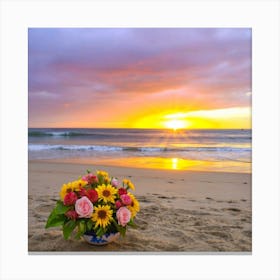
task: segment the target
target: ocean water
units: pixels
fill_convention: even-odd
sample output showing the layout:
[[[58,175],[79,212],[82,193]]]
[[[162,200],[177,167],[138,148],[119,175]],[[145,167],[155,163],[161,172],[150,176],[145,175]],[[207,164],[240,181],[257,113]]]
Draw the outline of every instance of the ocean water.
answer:
[[[60,159],[70,161],[111,163],[134,167],[145,167],[169,169],[185,169],[240,172],[250,172],[251,168],[251,130],[179,130],[175,131],[162,129],[73,129],[29,128],[28,133],[28,141],[29,159]]]

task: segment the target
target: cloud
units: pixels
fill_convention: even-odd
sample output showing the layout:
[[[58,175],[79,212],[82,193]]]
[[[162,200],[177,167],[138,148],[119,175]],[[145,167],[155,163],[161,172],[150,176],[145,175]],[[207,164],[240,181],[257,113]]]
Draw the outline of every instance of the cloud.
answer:
[[[29,108],[32,118],[36,118],[35,105],[41,109],[41,114],[45,111],[46,117],[51,111],[44,105],[47,99],[49,105],[53,104],[53,109],[60,117],[65,103],[74,104],[87,108],[90,104],[121,104],[125,101],[136,103],[134,112],[137,112],[139,100],[148,100],[155,104],[160,102],[159,96],[165,96],[164,101],[171,102],[167,92],[174,92],[178,102],[187,107],[191,104],[204,108],[208,106],[234,107],[243,106],[249,106],[250,101],[244,92],[251,92],[251,29],[245,28],[108,28],[30,28],[28,35]],[[67,114],[63,113],[67,119]]]
[[[52,92],[44,91],[37,91],[35,92],[30,92],[29,95],[30,98],[34,98],[49,99],[57,99],[59,97],[58,94]]]

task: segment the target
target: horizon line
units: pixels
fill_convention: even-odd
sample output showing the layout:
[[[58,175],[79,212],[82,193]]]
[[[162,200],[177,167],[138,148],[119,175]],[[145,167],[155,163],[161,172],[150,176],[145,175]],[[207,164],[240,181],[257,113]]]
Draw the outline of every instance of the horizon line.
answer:
[[[28,127],[28,129],[128,129],[141,130],[145,129],[156,130],[174,130],[171,128],[136,128],[118,127]],[[182,128],[178,129],[175,130],[178,130],[218,130],[252,130],[252,128]]]

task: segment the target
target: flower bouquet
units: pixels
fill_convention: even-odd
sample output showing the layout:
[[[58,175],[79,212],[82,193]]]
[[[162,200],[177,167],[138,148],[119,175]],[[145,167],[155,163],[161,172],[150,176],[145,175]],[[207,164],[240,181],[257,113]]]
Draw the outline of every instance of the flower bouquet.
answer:
[[[83,236],[86,241],[92,244],[106,244],[114,240],[120,235],[124,237],[128,226],[135,227],[134,219],[140,208],[139,203],[135,197],[129,190],[134,190],[135,188],[132,182],[125,178],[120,185],[118,178],[110,177],[108,173],[104,171],[98,171],[96,176],[88,170],[86,175],[75,181],[63,185],[60,192],[60,200],[58,200],[55,207],[50,214],[46,224],[46,228],[62,226],[64,239],[68,239],[75,230],[75,238],[78,239]]]

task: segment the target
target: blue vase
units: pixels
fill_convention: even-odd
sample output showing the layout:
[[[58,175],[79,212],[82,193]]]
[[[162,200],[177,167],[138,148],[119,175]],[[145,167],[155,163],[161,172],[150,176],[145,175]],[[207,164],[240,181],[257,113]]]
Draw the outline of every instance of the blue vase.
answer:
[[[89,244],[96,245],[104,245],[110,243],[114,241],[118,238],[120,234],[119,232],[111,233],[107,233],[103,235],[100,237],[96,236],[95,232],[93,231],[88,231],[84,233],[83,237]]]

